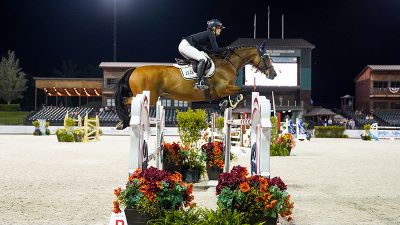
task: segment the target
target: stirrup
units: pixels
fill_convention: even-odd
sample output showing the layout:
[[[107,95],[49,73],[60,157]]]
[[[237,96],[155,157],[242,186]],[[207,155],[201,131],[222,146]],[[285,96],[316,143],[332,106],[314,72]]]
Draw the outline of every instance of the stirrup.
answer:
[[[204,90],[209,88],[209,86],[205,84],[206,83],[202,80],[198,83],[196,83],[193,85],[195,89],[197,89]]]

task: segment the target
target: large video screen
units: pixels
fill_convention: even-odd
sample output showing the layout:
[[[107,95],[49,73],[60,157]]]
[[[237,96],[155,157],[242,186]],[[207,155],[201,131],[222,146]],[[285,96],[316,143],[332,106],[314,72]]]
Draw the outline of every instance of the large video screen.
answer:
[[[254,81],[257,86],[298,86],[298,63],[296,57],[271,57],[276,73],[277,71],[277,76],[272,80],[268,79],[265,75],[249,64],[245,66],[245,85],[254,85]]]

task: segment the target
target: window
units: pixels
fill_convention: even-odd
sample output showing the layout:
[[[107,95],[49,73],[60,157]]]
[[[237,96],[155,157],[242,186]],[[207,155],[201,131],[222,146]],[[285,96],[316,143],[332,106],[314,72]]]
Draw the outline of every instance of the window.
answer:
[[[106,85],[108,86],[112,86],[116,84],[117,84],[118,80],[119,79],[113,78],[110,78],[106,79]]]
[[[391,102],[391,109],[400,109],[400,102]]]
[[[107,98],[106,102],[106,106],[111,107],[115,107],[115,99],[113,98]]]
[[[188,106],[188,102],[186,101],[184,101],[174,100],[174,107],[187,107]]]
[[[374,81],[373,83],[373,87],[376,88],[387,88],[388,86],[388,82],[386,81]]]
[[[374,109],[376,110],[383,109],[387,109],[387,102],[383,102],[379,101],[378,102],[374,102],[373,105]]]
[[[162,106],[167,107],[171,107],[172,103],[172,101],[170,100],[166,100],[165,99],[161,100],[161,102]]]
[[[390,87],[393,88],[400,88],[400,81],[391,81]]]

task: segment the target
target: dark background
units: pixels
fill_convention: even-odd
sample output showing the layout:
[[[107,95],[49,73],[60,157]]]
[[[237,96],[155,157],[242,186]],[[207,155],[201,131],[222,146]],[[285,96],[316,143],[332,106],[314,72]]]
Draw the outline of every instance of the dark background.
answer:
[[[354,95],[354,84],[353,80],[366,65],[381,64],[399,64],[400,16],[400,1],[394,0],[376,1],[372,0],[330,1],[304,1],[270,0],[271,1],[241,0],[222,1],[212,0],[193,1],[183,0],[118,0],[117,35],[117,61],[140,62],[172,62],[175,56],[180,56],[177,47],[181,37],[204,30],[208,19],[219,18],[227,28],[217,40],[221,46],[227,45],[239,38],[253,38],[253,17],[257,12],[257,38],[267,38],[267,6],[270,5],[270,38],[281,38],[281,14],[285,13],[285,38],[303,38],[316,46],[312,53],[312,97],[314,104],[333,107],[339,105],[339,97],[348,94]],[[34,76],[54,76],[53,71],[64,60],[70,60],[81,68],[91,65],[98,66],[101,61],[113,61],[113,0],[12,0],[0,2],[0,54],[5,55],[8,49],[15,51],[23,69],[30,78]],[[22,103],[32,105],[32,83]]]

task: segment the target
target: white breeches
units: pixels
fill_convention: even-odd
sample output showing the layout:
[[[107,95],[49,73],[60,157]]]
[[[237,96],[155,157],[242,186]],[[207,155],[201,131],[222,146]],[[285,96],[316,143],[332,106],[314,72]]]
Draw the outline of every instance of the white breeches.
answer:
[[[178,49],[181,54],[185,57],[189,59],[193,59],[198,61],[202,59],[206,61],[207,61],[207,59],[205,55],[203,54],[197,49],[190,45],[190,44],[187,40],[183,39],[180,43]]]

